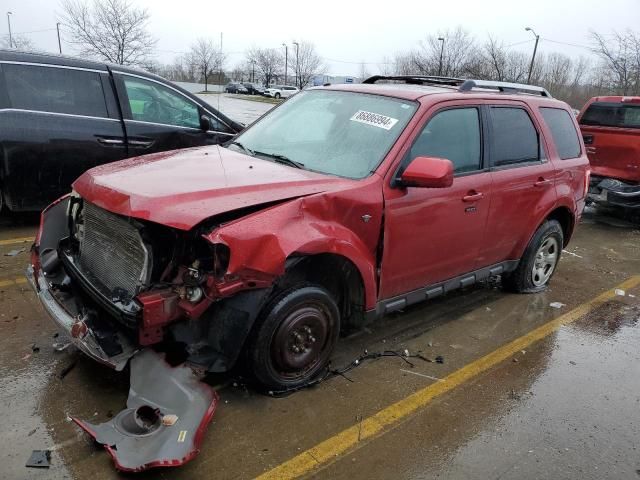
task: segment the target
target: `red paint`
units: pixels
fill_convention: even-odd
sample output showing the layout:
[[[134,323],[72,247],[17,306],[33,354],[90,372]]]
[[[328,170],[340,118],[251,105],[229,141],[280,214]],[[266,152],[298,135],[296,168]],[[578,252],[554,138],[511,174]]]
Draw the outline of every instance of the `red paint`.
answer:
[[[462,94],[453,89],[408,87],[401,84],[336,86],[329,89],[394,96],[419,102],[418,110],[374,174],[362,180],[350,180],[297,169],[244,155],[216,146],[156,154],[98,167],[81,176],[73,186],[84,198],[114,212],[188,230],[209,217],[241,208],[272,203],[276,204],[220,226],[205,236],[211,243],[225,243],[232,253],[225,277],[207,285],[208,299],[230,296],[242,290],[269,286],[285,271],[286,260],[293,256],[331,253],[348,259],[358,270],[364,286],[364,308],[373,309],[380,300],[498,262],[519,259],[535,230],[555,209],[564,209],[572,218],[569,234],[583,207],[588,164],[585,153],[573,160],[559,160],[550,132],[539,113],[539,107],[569,108],[566,104],[550,98],[471,91]],[[441,108],[468,105],[511,105],[526,108],[539,133],[548,161],[533,165],[484,171],[451,179],[448,162],[430,160],[410,168],[407,175],[440,179],[442,188],[420,188],[391,186],[401,161],[426,122]],[[143,314],[150,328],[156,328],[174,318],[162,301]],[[197,318],[210,303],[203,301],[194,306],[182,300],[178,305],[181,317]]]
[[[429,188],[444,188],[449,187],[453,184],[454,174],[453,164],[450,160],[432,157],[417,157],[409,164],[402,174],[402,181],[403,185]]]
[[[151,221],[187,231],[205,219],[218,214],[242,208],[326,191],[355,183],[348,180],[293,168],[252,157],[217,146],[210,146],[148,155],[100,166],[86,172],[74,182],[73,188],[85,199],[115,213]]]
[[[165,290],[142,293],[136,297],[143,307],[142,321],[139,332],[139,343],[142,345],[151,345],[157,343],[162,340],[164,331],[161,327],[180,317],[181,313],[178,308],[179,296],[169,289]]]
[[[632,183],[640,183],[640,128],[625,128],[605,126],[585,125],[580,125],[583,136],[591,136],[593,140],[591,144],[586,145],[588,158],[590,162],[593,175],[618,179]],[[579,123],[587,109],[593,102],[601,102],[627,104],[640,104],[640,97],[607,96],[603,97],[594,97],[587,102],[581,111],[578,119]]]

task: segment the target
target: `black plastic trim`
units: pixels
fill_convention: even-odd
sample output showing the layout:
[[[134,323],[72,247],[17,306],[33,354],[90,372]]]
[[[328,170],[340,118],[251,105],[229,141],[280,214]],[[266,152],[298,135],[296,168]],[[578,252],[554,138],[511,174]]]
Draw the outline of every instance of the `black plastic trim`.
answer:
[[[458,276],[440,283],[432,284],[389,299],[379,301],[374,309],[366,312],[367,320],[378,318],[395,311],[400,310],[410,305],[432,299],[454,290],[470,286],[478,282],[497,275],[515,270],[519,264],[519,260],[509,260]]]

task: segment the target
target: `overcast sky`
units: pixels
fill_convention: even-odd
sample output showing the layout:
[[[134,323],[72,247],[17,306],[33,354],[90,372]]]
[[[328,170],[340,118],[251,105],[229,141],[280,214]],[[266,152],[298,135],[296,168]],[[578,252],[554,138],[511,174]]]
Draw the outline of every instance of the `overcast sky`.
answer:
[[[411,2],[394,1],[316,0],[283,1],[279,0],[205,1],[131,0],[134,4],[148,9],[151,15],[149,29],[158,40],[156,60],[169,63],[177,53],[184,52],[197,37],[212,37],[217,43],[223,31],[223,48],[228,54],[228,69],[243,61],[243,52],[251,46],[284,48],[280,44],[300,40],[313,41],[332,74],[358,74],[361,62],[371,63],[366,67],[372,74],[377,71],[376,65],[396,52],[405,51],[415,46],[425,35],[461,26],[469,31],[480,40],[484,40],[489,33],[509,44],[524,42],[511,48],[530,52],[533,47],[533,35],[523,29],[531,26],[541,37],[540,52],[558,51],[571,55],[589,54],[587,50],[554,42],[588,45],[588,34],[591,28],[604,33],[629,28],[640,30],[640,0],[532,0],[525,2],[514,0],[448,0],[444,1],[422,0]],[[0,34],[8,34],[5,11],[12,11],[11,24],[13,33],[34,32],[25,34],[39,49],[57,52],[55,25],[60,8],[58,1],[16,0],[2,0],[4,19]],[[63,31],[63,52],[72,53],[72,46],[65,45]]]

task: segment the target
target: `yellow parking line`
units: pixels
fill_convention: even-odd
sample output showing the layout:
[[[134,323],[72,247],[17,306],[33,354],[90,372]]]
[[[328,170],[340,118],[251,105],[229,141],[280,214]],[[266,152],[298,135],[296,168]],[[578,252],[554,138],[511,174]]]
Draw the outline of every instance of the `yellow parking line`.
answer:
[[[450,391],[554,332],[563,326],[571,323],[584,316],[597,307],[616,296],[615,289],[630,289],[640,284],[640,276],[633,276],[618,286],[579,306],[567,313],[537,328],[443,378],[442,381],[434,383],[387,407],[347,429],[303,452],[258,477],[259,480],[276,479],[293,479],[310,473],[332,463],[345,453],[349,452],[398,425],[403,420],[428,404],[434,399]]]
[[[30,237],[25,237],[0,240],[0,246],[17,244],[24,243],[29,243],[34,241],[34,237],[32,236]]]
[[[27,279],[24,277],[18,277],[14,279],[8,279],[0,280],[0,287],[4,287],[16,285],[19,285],[27,283]]]

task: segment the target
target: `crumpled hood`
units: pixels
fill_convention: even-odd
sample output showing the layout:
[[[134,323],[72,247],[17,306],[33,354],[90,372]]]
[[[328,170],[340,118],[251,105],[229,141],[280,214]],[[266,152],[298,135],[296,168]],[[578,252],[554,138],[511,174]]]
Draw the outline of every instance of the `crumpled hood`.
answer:
[[[323,192],[345,186],[355,181],[311,172],[238,153],[219,146],[209,146],[147,155],[96,167],[86,172],[74,182],[73,187],[84,199],[112,212],[158,223],[187,231],[204,220],[215,215],[243,208]]]

